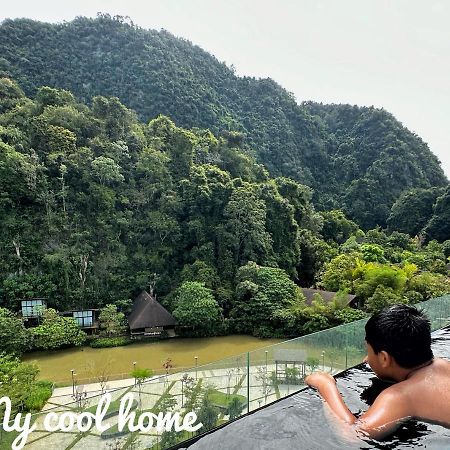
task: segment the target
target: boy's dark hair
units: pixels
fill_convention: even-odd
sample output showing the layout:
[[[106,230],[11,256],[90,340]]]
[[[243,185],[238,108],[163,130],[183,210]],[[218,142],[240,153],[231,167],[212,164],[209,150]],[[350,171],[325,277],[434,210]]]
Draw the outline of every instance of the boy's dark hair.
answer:
[[[384,350],[394,358],[398,365],[404,368],[413,368],[430,361],[433,357],[433,353],[431,349],[431,328],[429,320],[423,311],[420,311],[414,307],[402,304],[398,304],[385,308],[371,317],[368,321],[365,327],[367,344],[370,344],[376,354]]]

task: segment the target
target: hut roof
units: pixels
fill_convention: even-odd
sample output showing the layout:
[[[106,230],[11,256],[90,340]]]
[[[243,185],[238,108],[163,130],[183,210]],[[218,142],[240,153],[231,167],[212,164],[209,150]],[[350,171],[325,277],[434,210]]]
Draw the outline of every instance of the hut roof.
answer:
[[[313,300],[314,294],[320,294],[323,299],[324,299],[325,303],[330,303],[336,295],[338,293],[334,292],[316,289],[306,288],[302,288],[302,291],[306,298],[306,303],[309,307],[311,305]],[[352,294],[347,294],[347,305],[351,303],[356,296]]]
[[[175,326],[176,322],[173,316],[153,297],[145,291],[142,291],[135,300],[134,302],[132,311],[128,318],[129,325],[131,330],[155,327],[170,326]]]

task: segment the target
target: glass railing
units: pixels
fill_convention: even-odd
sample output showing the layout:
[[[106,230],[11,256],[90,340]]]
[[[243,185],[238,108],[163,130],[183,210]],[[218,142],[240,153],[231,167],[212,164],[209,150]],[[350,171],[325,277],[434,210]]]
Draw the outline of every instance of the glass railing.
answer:
[[[46,432],[43,427],[43,417],[51,409],[56,412],[73,411],[78,412],[87,411],[94,412],[100,398],[101,385],[72,386],[59,391],[62,395],[52,397],[45,410],[33,417],[37,428],[29,438],[29,448],[41,446],[58,449],[69,448],[112,448],[131,449],[135,448],[166,449],[192,437],[194,433],[184,432],[175,433],[151,429],[149,433],[142,434],[126,429],[120,432],[117,425],[118,415],[118,405],[125,394],[132,392],[134,399],[133,408],[138,416],[144,412],[178,412],[181,417],[194,410],[204,426],[198,433],[202,433],[304,388],[304,377],[315,370],[322,370],[335,374],[360,363],[365,355],[364,334],[365,319],[358,321],[279,343],[274,345],[182,371],[161,376],[140,383],[133,380],[123,380],[123,387],[110,391],[113,401],[107,415],[110,428],[102,433],[94,426],[83,433]],[[431,321],[433,331],[450,324],[450,294],[415,305],[425,310]]]

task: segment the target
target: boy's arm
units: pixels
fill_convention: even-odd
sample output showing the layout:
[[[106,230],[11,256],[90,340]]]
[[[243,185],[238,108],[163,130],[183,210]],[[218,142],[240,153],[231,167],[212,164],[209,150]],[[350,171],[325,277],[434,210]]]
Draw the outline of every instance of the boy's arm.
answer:
[[[398,389],[393,386],[383,391],[377,398],[371,407],[358,419],[352,414],[345,404],[337,388],[335,380],[331,375],[324,373],[314,373],[306,378],[304,381],[312,387],[316,388],[336,416],[348,424],[353,425],[356,430],[372,438],[380,438],[392,432],[397,428],[401,421],[409,417],[408,410],[408,404],[403,397]]]
[[[306,377],[305,382],[309,385],[317,390],[338,418],[349,424],[353,424],[356,422],[357,418],[353,415],[345,404],[337,388],[335,379],[330,374],[322,372],[316,372]]]

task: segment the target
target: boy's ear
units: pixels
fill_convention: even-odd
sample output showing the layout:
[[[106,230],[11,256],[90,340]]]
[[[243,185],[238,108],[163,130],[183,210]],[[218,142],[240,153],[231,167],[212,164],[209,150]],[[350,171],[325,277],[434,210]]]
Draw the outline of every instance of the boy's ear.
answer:
[[[378,355],[379,361],[382,368],[389,368],[392,363],[392,356],[388,353],[385,351],[383,350],[378,353]]]

